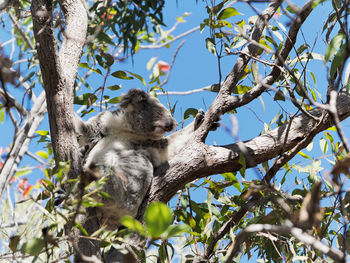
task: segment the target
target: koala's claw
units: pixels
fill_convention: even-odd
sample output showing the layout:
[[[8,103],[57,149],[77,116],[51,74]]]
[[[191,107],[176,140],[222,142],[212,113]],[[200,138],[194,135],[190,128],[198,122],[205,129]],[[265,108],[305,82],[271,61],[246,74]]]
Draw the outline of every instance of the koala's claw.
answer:
[[[199,127],[203,122],[205,114],[203,110],[201,109],[199,109],[194,121],[194,130],[198,129]],[[215,131],[220,125],[219,120],[220,122],[220,118],[219,118],[213,123],[212,124],[209,129],[211,131]]]

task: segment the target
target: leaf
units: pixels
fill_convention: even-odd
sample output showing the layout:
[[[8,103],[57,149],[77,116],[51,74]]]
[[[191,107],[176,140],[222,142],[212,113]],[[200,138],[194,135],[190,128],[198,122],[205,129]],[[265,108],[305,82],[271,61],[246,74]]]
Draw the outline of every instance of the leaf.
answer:
[[[48,159],[49,156],[47,152],[43,151],[37,151],[36,154],[41,157],[45,159]]]
[[[328,148],[328,142],[323,138],[321,138],[319,142],[321,150],[323,153],[324,154],[327,152]]]
[[[102,75],[102,73],[100,69],[94,69],[90,67],[89,67],[87,63],[79,63],[79,66],[83,68],[86,68],[92,71],[101,75]]]
[[[12,236],[10,237],[9,248],[10,248],[12,252],[16,252],[20,239],[20,236],[18,235],[14,235],[16,236]]]
[[[297,153],[306,159],[311,159],[309,156],[304,153],[300,151]]]
[[[105,33],[102,31],[100,31],[100,32],[97,36],[96,38],[100,41],[107,43],[114,46],[115,44],[109,36],[109,35]]]
[[[327,46],[325,54],[325,62],[328,62],[330,58],[334,55],[341,45],[343,40],[344,40],[346,36],[344,34],[340,33],[333,37],[333,38],[328,46]]]
[[[183,225],[170,225],[166,231],[164,237],[167,238],[173,237],[178,235],[182,233],[190,231],[191,227],[186,224],[181,224]]]
[[[148,231],[152,238],[156,238],[158,237],[167,230],[167,229],[171,224],[173,219],[172,218],[171,212],[169,208],[163,203],[159,202],[154,202],[149,205],[145,212],[145,223]]]
[[[4,121],[5,112],[4,108],[1,108],[0,111],[0,122],[3,123]]]
[[[247,92],[252,89],[251,87],[244,85],[238,85],[236,86],[232,89],[232,93],[237,94],[243,94]]]
[[[206,47],[210,53],[214,54],[215,55],[216,55],[216,51],[215,40],[211,38],[206,38]]]
[[[115,97],[109,100],[108,103],[112,104],[116,104],[120,102],[120,95],[119,97]]]
[[[129,71],[127,71],[128,73],[136,78],[141,81],[142,84],[146,87],[147,86],[146,82],[143,77],[135,73],[133,73]]]
[[[242,14],[238,12],[235,8],[231,7],[229,7],[220,12],[220,14],[218,16],[218,20],[224,20],[233,16],[239,15],[243,15]]]
[[[46,136],[49,135],[49,131],[45,130],[39,130],[35,132],[42,136]]]
[[[240,154],[239,157],[239,161],[238,159],[239,164],[243,165],[242,166],[239,171],[241,173],[242,177],[245,177],[246,163],[246,162],[245,158],[243,154]]]
[[[149,72],[151,70],[154,64],[157,59],[157,57],[153,57],[147,62],[146,66],[146,68]]]
[[[121,86],[119,85],[114,85],[106,87],[108,89],[113,91],[121,89]]]
[[[334,57],[334,58],[331,65],[330,76],[333,77],[335,77],[334,76],[342,62],[343,62],[345,53],[346,52],[345,45],[342,45]]]
[[[121,224],[129,229],[138,233],[144,236],[147,236],[147,233],[144,227],[139,221],[134,218],[130,216],[126,215],[127,216],[123,216],[120,220]]]
[[[21,250],[23,253],[27,253],[33,256],[38,256],[45,246],[45,243],[43,239],[39,238],[34,238],[30,240],[22,245]]]
[[[258,64],[256,62],[252,62],[251,67],[252,72],[254,81],[256,82],[254,83],[259,83],[259,79]]]
[[[102,53],[101,55],[103,56],[106,61],[107,65],[110,66],[114,64],[114,57],[111,55],[107,53]]]
[[[191,115],[195,118],[198,112],[198,110],[194,108],[190,108],[186,109],[186,110],[184,114],[184,120],[187,120],[190,116]]]
[[[120,71],[116,71],[111,74],[114,77],[127,80],[133,79],[133,77],[129,76],[127,76],[126,72],[122,71],[118,70]]]
[[[313,146],[313,141],[306,147],[307,151],[311,152],[310,151],[312,150]]]
[[[97,100],[97,96],[94,94],[90,93],[87,93],[77,96],[74,97],[74,104],[81,105],[91,105]]]
[[[274,101],[279,101],[277,100],[285,101],[285,97],[282,91],[280,90],[278,90],[275,95],[274,97]]]

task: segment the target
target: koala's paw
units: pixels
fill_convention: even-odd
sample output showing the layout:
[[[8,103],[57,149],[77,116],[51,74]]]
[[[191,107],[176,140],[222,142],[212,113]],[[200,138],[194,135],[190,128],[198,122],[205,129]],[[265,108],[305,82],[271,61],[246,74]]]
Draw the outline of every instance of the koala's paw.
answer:
[[[202,123],[204,119],[205,114],[203,110],[201,109],[199,109],[194,121],[194,130],[198,129],[199,127]],[[220,118],[219,118],[213,122],[209,129],[211,131],[215,131],[220,125],[219,120],[220,122]]]
[[[205,114],[203,110],[201,109],[199,109],[194,121],[194,130],[197,130],[199,126],[200,126],[204,119]]]
[[[88,152],[90,147],[88,146],[90,145],[87,145],[83,146],[79,148],[81,156],[81,158],[84,158]]]

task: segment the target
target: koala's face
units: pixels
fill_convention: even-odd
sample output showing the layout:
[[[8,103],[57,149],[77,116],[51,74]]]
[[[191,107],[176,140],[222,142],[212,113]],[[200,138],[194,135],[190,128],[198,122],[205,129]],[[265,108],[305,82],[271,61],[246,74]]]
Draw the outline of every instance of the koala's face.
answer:
[[[131,89],[127,94],[122,97],[120,104],[120,108],[124,110],[126,118],[133,132],[146,135],[144,136],[153,139],[159,139],[163,137],[165,133],[170,131],[174,129],[176,124],[175,121],[168,110],[155,98],[149,95],[145,92],[139,89]]]

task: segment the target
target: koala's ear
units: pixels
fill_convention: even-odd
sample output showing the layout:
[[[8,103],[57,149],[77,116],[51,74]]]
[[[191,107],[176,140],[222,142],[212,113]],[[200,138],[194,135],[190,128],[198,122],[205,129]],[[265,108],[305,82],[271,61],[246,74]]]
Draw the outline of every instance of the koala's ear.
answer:
[[[127,94],[123,95],[120,102],[120,107],[125,108],[127,108],[130,104],[134,106],[136,106],[140,104],[142,102],[147,100],[149,95],[145,92],[140,89],[130,89]]]

